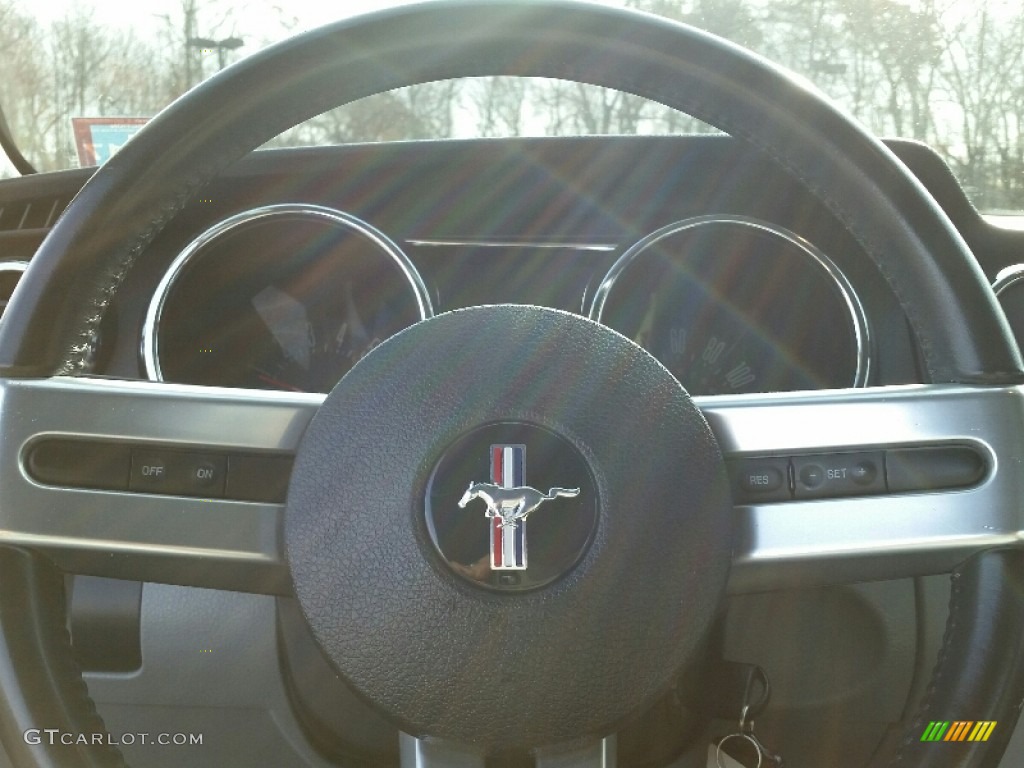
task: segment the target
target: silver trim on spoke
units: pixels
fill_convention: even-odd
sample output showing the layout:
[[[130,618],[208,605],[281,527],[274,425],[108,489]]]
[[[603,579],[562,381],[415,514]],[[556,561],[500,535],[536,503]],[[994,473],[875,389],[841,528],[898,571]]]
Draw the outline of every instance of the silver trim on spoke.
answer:
[[[826,254],[804,238],[782,227],[751,217],[727,215],[709,215],[690,218],[664,226],[642,238],[619,257],[601,281],[594,295],[588,315],[590,319],[600,322],[606,301],[620,276],[640,254],[663,239],[685,231],[708,225],[729,224],[751,228],[779,238],[794,246],[814,264],[821,268],[835,284],[841,295],[850,317],[854,333],[856,348],[856,367],[852,387],[865,387],[869,379],[872,358],[869,327],[864,309],[857,293],[844,273]]]
[[[737,534],[730,586],[732,592],[871,580],[948,571],[972,553],[987,548],[1021,545],[1024,536],[1024,471],[1024,387],[979,387],[952,385],[909,385],[874,388],[695,398],[727,458],[802,455],[932,445],[970,445],[986,458],[989,470],[984,482],[966,489],[737,505]],[[255,589],[286,593],[289,580],[279,537],[283,505],[41,486],[29,479],[23,467],[25,447],[44,436],[102,440],[223,451],[293,452],[325,396],[144,382],[55,377],[49,380],[0,380],[0,431],[0,543],[41,548],[70,571],[225,588]]]
[[[1019,471],[1020,457],[1024,456],[1024,387],[989,388],[952,385],[909,385],[853,390],[703,397],[695,398],[726,456],[789,456],[932,445],[970,445],[987,458],[990,468],[986,481],[967,489],[737,505],[737,536],[730,588],[734,592],[884,579],[948,571],[972,553],[986,548],[1019,545],[1024,537],[1024,473]]]
[[[323,395],[206,387],[148,382],[59,377],[45,380],[0,380],[0,426],[5,438],[0,445],[0,543],[38,548],[48,553],[60,567],[73,572],[237,590],[289,594],[290,584],[279,541],[283,505],[40,485],[30,479],[24,465],[27,447],[40,438],[74,438],[180,448],[205,448],[230,454],[234,451],[294,453],[309,421],[323,401]]]
[[[396,263],[408,283],[416,301],[421,320],[433,317],[434,311],[427,287],[415,266],[398,245],[385,234],[367,222],[353,215],[329,207],[296,203],[264,206],[238,213],[218,223],[195,238],[172,262],[160,281],[148,307],[142,330],[141,351],[147,378],[152,381],[163,381],[159,351],[159,328],[167,297],[176,280],[191,260],[217,239],[239,228],[257,221],[280,216],[309,218],[328,222],[339,228],[354,231],[367,239]]]

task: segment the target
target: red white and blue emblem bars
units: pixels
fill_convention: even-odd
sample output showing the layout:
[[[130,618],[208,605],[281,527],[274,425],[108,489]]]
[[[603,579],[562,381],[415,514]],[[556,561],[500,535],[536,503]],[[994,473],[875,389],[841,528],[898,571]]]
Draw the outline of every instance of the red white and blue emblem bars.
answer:
[[[491,566],[493,570],[525,570],[527,566],[526,539],[526,520],[506,519],[499,513],[491,519],[490,545],[491,553]],[[525,486],[525,445],[491,445],[491,483],[505,489],[513,489]],[[513,513],[517,504],[507,507],[503,504],[499,510],[503,512]]]

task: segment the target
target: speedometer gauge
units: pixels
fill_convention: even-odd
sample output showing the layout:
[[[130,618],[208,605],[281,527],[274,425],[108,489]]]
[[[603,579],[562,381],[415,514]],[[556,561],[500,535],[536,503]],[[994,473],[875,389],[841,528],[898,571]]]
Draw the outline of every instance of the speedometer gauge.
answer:
[[[591,317],[626,335],[657,357],[693,395],[766,392],[858,386],[866,384],[870,362],[867,324],[860,304],[848,280],[829,258],[797,235],[765,222],[739,217],[701,217],[672,224],[648,235],[625,252],[604,278],[591,307]]]
[[[208,385],[327,393],[363,355],[395,333],[433,313],[429,297],[415,268],[398,246],[368,223],[340,211],[311,205],[276,205],[242,213],[222,222],[196,239],[176,258],[163,278],[149,309],[143,339],[143,358],[151,379]]]

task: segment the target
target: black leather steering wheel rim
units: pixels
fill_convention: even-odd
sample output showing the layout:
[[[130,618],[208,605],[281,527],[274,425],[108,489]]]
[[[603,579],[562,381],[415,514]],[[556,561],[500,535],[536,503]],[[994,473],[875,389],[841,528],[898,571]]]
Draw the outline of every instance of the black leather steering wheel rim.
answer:
[[[803,182],[849,229],[890,282],[917,336],[929,378],[935,383],[1014,384],[1024,379],[1019,353],[979,267],[947,217],[887,149],[814,92],[761,59],[709,35],[647,15],[564,2],[515,3],[478,1],[444,2],[388,11],[335,24],[274,46],[222,72],[175,103],[150,123],[82,189],[34,258],[0,328],[0,373],[11,378],[81,372],[89,336],[127,271],[152,239],[205,183],[237,159],[291,125],[338,104],[398,86],[458,76],[507,74],[564,78],[625,90],[682,109],[760,148]],[[76,716],[91,706],[86,696],[44,705]],[[976,619],[993,624],[1013,600],[1005,597]],[[1001,584],[1020,569],[1019,558],[999,558],[1013,564],[997,570]],[[965,609],[955,602],[951,626],[963,626]],[[992,741],[980,761],[986,765],[998,744]],[[60,764],[90,764],[81,754]],[[41,576],[29,574],[25,584],[38,585]],[[910,764],[905,751],[895,764]],[[20,705],[3,702],[8,714]],[[461,38],[453,45],[453,23]],[[0,602],[0,614],[13,609]]]

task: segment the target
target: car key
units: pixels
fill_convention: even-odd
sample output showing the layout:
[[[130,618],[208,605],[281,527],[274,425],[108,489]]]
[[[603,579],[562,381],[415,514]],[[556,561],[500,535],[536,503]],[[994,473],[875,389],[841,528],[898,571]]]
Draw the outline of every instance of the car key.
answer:
[[[781,756],[772,753],[755,734],[753,717],[765,707],[770,697],[771,689],[767,675],[760,666],[725,662],[719,673],[728,672],[724,677],[731,678],[734,685],[739,682],[742,686],[742,700],[738,731],[727,735],[717,741],[715,752],[717,768],[730,768],[737,764],[747,768],[782,768],[783,762]],[[729,753],[722,749],[728,744],[732,745]]]

